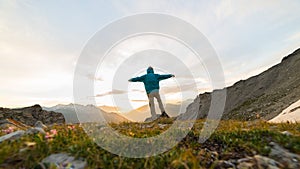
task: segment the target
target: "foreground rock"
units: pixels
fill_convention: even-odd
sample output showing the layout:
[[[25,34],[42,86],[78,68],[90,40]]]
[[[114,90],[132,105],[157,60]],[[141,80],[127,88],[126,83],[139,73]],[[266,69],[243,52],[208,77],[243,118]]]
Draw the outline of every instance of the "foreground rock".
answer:
[[[0,143],[6,140],[11,140],[18,139],[24,135],[25,134],[35,134],[42,133],[40,134],[45,134],[47,133],[43,130],[47,128],[48,127],[41,122],[42,121],[37,121],[34,126],[34,127],[27,126],[19,122],[10,119],[0,120],[0,126],[2,126],[5,124],[10,126],[8,128],[12,131],[10,131],[11,133],[5,135],[0,137]],[[14,131],[15,130],[17,131]]]
[[[280,163],[270,158],[259,155],[255,155],[254,157],[250,157],[241,159],[238,160],[238,164],[236,168],[241,169],[251,169],[255,168],[264,169],[280,169],[285,167]]]
[[[300,156],[296,154],[292,153],[285,149],[281,147],[277,144],[273,142],[270,143],[270,144],[272,147],[271,151],[269,155],[270,157],[279,162],[285,166],[285,168],[295,169],[299,169],[300,167]]]
[[[300,167],[300,156],[296,154],[292,153],[273,142],[271,142],[270,145],[271,146],[271,150],[268,156],[256,155],[252,157],[248,157],[237,159],[223,160],[219,160],[214,163],[213,168],[218,169],[249,169],[286,169],[299,169]]]
[[[49,156],[42,160],[42,161],[40,164],[42,168],[46,168],[46,166],[49,166],[49,168],[65,168],[80,169],[84,169],[87,164],[83,159],[78,159],[76,160],[75,158],[64,153],[61,153],[57,154],[53,154]]]
[[[0,120],[11,119],[22,123],[26,125],[33,126],[37,121],[41,121],[44,124],[48,125],[56,123],[58,124],[66,122],[65,121],[64,117],[61,113],[57,113],[52,111],[44,111],[40,105],[35,105],[33,106],[23,108],[13,109],[4,108],[0,108]]]
[[[6,140],[10,140],[17,139],[21,137],[25,134],[25,131],[21,130],[19,130],[14,132],[13,132],[0,137],[0,143]]]

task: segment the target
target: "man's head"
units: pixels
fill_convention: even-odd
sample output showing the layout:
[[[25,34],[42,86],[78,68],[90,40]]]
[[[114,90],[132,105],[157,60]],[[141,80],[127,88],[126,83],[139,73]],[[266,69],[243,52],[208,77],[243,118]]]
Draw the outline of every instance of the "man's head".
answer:
[[[154,73],[154,71],[152,67],[150,65],[147,69],[147,74],[152,73]]]

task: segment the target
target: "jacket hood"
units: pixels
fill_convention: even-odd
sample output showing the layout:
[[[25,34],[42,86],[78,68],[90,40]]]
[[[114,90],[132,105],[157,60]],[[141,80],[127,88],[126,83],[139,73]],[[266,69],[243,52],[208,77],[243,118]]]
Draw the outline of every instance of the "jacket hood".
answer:
[[[152,67],[148,67],[147,72],[147,74],[152,73],[154,73],[154,71]]]

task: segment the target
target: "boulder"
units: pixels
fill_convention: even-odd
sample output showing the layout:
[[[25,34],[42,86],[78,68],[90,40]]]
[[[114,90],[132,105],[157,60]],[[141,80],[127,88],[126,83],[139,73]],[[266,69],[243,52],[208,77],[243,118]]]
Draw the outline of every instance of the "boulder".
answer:
[[[270,145],[272,146],[271,151],[269,155],[272,158],[283,164],[285,167],[286,168],[295,169],[299,169],[300,167],[300,156],[296,154],[292,153],[285,149],[281,147],[277,144],[273,142],[271,142]]]

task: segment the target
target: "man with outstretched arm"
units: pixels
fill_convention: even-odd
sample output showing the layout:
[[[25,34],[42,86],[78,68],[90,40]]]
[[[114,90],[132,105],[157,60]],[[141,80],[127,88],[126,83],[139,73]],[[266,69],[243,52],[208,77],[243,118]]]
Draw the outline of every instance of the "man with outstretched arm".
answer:
[[[161,74],[155,74],[153,69],[150,65],[147,70],[147,74],[137,77],[129,79],[128,81],[131,82],[143,82],[145,87],[146,92],[149,100],[149,105],[151,113],[152,119],[153,120],[155,120],[157,118],[155,110],[154,99],[155,97],[157,101],[162,114],[161,113],[161,117],[164,117],[169,118],[168,114],[166,113],[160,97],[159,90],[160,88],[159,81],[167,79],[173,77],[175,77],[175,75],[171,74],[159,75]]]

